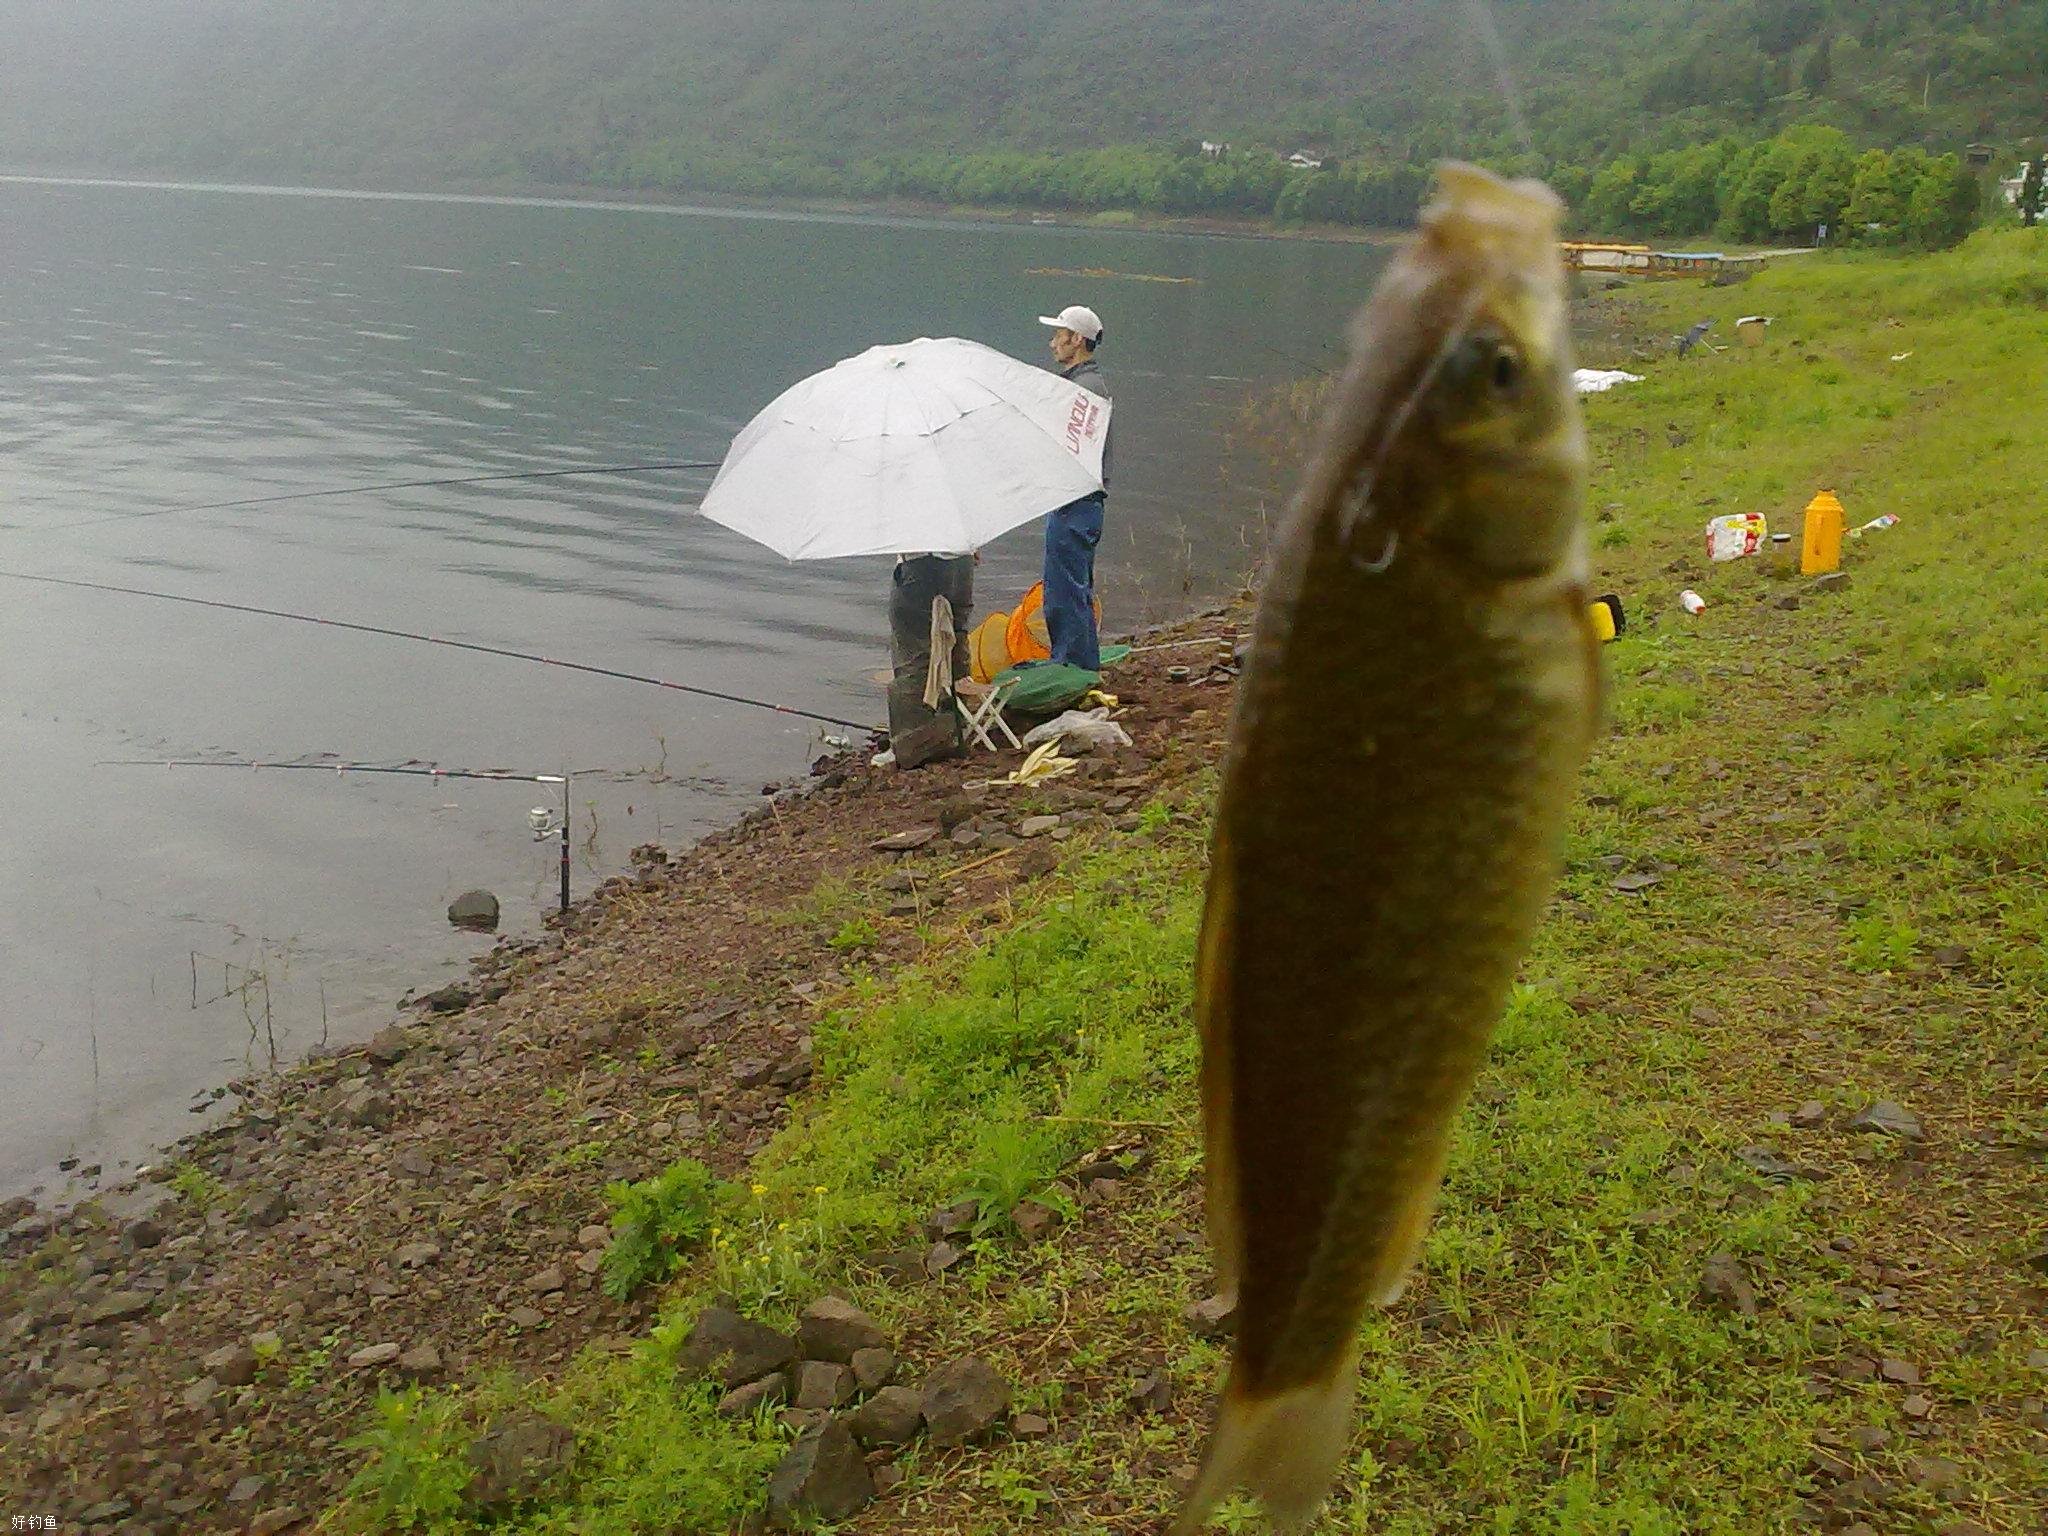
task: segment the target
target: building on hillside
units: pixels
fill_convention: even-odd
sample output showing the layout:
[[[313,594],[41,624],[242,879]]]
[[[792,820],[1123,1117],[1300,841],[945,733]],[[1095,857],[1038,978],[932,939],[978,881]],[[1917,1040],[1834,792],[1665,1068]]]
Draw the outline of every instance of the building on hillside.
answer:
[[[1305,152],[1297,151],[1286,156],[1286,163],[1293,168],[1312,170],[1320,169],[1324,162],[1322,155],[1312,156]]]
[[[1228,156],[1231,146],[1226,142],[1215,142],[1203,140],[1200,145],[1201,154],[1206,158],[1214,160],[1222,160]]]

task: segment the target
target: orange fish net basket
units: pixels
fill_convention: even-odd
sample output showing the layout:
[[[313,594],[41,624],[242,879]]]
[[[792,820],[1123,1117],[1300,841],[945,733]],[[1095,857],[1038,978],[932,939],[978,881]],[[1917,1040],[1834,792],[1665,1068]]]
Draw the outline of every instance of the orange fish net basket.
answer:
[[[1034,585],[1026,592],[1015,610],[1008,618],[1005,635],[1009,658],[1007,665],[1014,665],[1023,661],[1048,659],[1051,654],[1049,633],[1043,611],[1043,582]],[[1099,600],[1092,604],[1099,629],[1101,620],[1101,605]]]
[[[970,633],[969,640],[972,676],[978,683],[987,684],[1011,664],[1006,631],[1011,618],[1008,613],[998,612],[991,615]]]

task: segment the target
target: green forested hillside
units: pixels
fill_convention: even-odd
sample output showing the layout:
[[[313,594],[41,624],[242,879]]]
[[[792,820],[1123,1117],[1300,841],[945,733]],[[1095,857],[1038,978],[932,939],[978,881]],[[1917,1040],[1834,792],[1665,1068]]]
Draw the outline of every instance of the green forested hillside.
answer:
[[[924,188],[976,201],[985,189],[902,173],[917,157],[1115,147],[1188,148],[1202,137],[1398,166],[1440,153],[1512,155],[1525,149],[1473,16],[1491,9],[1541,167],[1587,166],[1735,134],[1753,140],[1796,121],[1837,125],[1856,143],[1952,149],[1977,138],[2004,146],[2047,125],[2048,6],[2034,0],[1375,0],[595,0],[0,0],[0,164],[391,183],[459,179],[849,195]]]

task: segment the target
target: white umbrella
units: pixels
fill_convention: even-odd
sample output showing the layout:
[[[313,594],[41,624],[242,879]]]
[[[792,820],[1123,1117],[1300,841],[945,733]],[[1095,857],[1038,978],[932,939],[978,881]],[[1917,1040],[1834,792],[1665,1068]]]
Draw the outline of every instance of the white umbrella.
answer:
[[[875,347],[796,384],[763,410],[736,438],[701,508],[706,516],[794,560],[895,553],[966,553],[1021,524],[1102,489],[1102,460],[1111,403],[1062,378],[969,340],[946,338]]]

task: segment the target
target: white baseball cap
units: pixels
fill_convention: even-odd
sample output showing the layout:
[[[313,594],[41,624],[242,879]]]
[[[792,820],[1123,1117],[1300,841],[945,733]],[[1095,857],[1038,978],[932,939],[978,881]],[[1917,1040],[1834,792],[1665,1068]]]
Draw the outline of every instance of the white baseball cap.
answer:
[[[1090,342],[1098,341],[1105,327],[1095,311],[1084,306],[1074,305],[1064,309],[1056,316],[1039,316],[1040,323],[1048,326],[1070,330]]]

